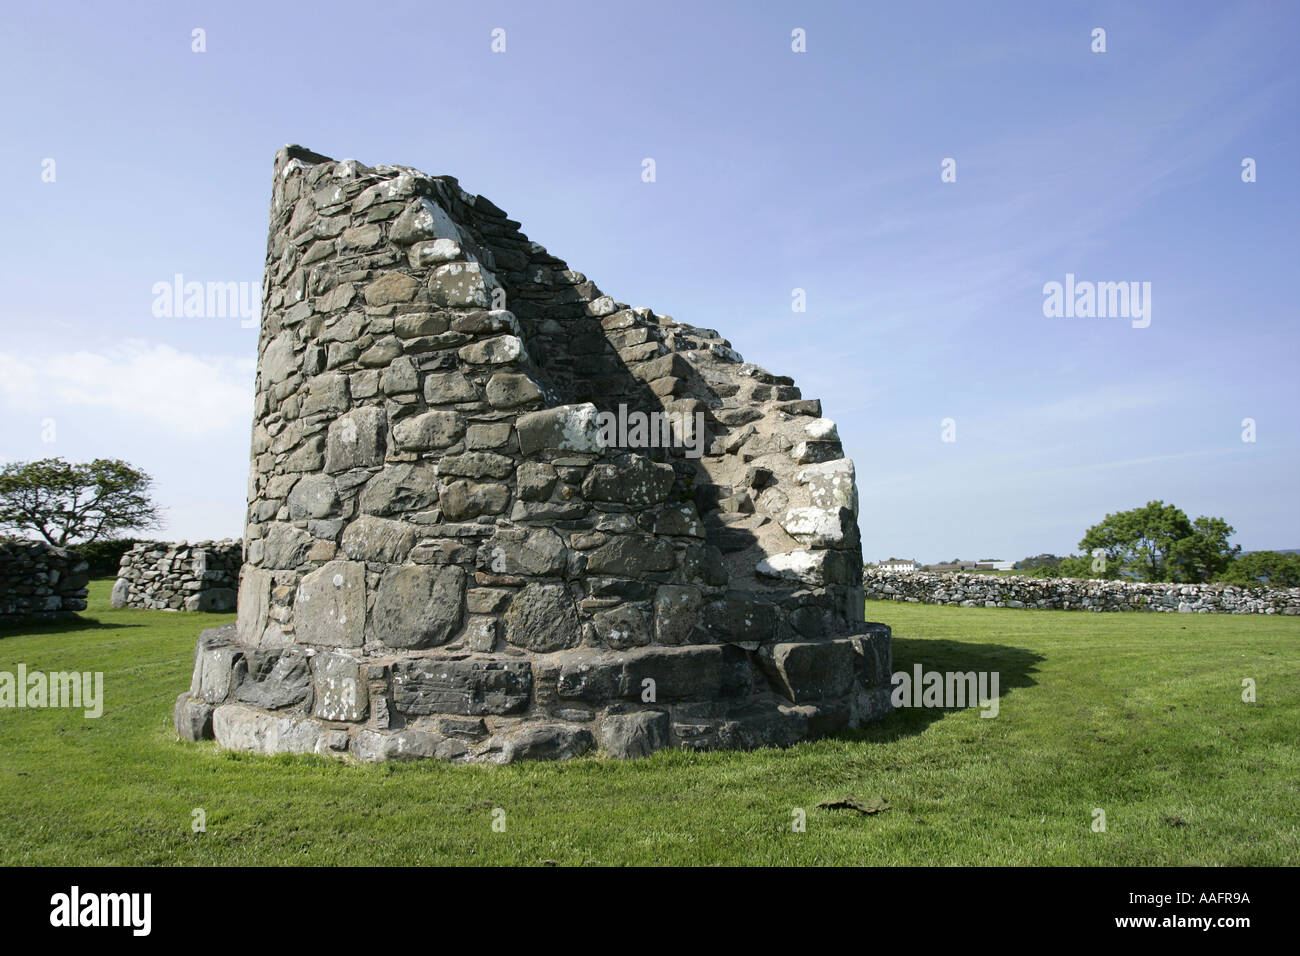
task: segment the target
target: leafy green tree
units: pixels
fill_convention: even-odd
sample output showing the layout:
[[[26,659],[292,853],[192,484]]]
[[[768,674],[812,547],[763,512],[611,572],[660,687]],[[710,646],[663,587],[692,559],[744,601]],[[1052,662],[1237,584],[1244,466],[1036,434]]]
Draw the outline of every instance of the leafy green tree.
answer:
[[[1016,563],[1014,567],[1019,570],[1030,571],[1043,567],[1050,567],[1054,568],[1059,565],[1061,558],[1055,554],[1043,553],[1031,557],[1027,557]]]
[[[1106,577],[1116,577],[1127,571],[1146,581],[1165,580],[1169,559],[1176,542],[1192,534],[1192,524],[1182,510],[1159,501],[1152,501],[1141,507],[1107,515],[1101,522],[1087,530],[1079,546],[1087,552],[1103,551],[1106,558]]]
[[[1090,554],[1100,550],[1106,559],[1105,577],[1131,576],[1149,582],[1168,581],[1203,582],[1222,572],[1240,550],[1240,546],[1229,546],[1228,539],[1236,531],[1221,518],[1202,516],[1193,521],[1178,507],[1156,500],[1136,509],[1110,514],[1087,531],[1079,545]]]
[[[0,468],[0,527],[21,532],[34,531],[52,545],[64,546],[73,542],[88,543],[130,530],[157,527],[162,514],[150,496],[152,478],[121,460],[97,459],[88,463],[69,463],[58,457],[31,462],[14,462]]]
[[[1210,581],[1225,571],[1241,551],[1241,545],[1230,546],[1227,541],[1236,531],[1222,519],[1202,516],[1193,521],[1191,533],[1174,544],[1170,554],[1170,577],[1179,582],[1198,583]]]
[[[1093,571],[1094,557],[1086,555],[1070,555],[1062,558],[1056,569],[1056,577],[1088,578],[1113,577],[1117,576],[1117,572],[1108,561],[1105,572]]]
[[[1238,555],[1214,580],[1219,582],[1236,584],[1245,586],[1300,587],[1300,555],[1268,551],[1261,551]]]

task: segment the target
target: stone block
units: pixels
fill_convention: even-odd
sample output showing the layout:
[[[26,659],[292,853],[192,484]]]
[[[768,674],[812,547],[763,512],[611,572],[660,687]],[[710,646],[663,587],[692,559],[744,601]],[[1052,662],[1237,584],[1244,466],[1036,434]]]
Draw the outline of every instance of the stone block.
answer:
[[[382,465],[386,453],[387,427],[386,415],[383,409],[375,406],[360,406],[334,420],[329,426],[325,444],[325,471],[334,474],[352,469]]]
[[[362,679],[360,661],[342,653],[324,652],[311,657],[311,670],[314,693],[313,716],[323,720],[341,722],[360,722],[366,719],[369,701],[367,683]]]
[[[192,742],[213,738],[212,720],[214,706],[205,700],[196,697],[187,690],[178,696],[174,709],[174,725],[176,732],[182,739]]]
[[[857,647],[853,638],[811,642],[791,643],[777,643],[762,649],[759,658],[774,688],[785,697],[795,703],[840,698],[848,694],[857,677]]]
[[[624,759],[644,757],[669,745],[670,721],[667,713],[656,711],[642,711],[624,714],[611,714],[601,721],[599,731],[600,749],[613,758]]]
[[[510,645],[534,652],[543,653],[576,646],[583,637],[573,600],[567,588],[560,584],[529,584],[514,598],[504,616],[505,638]]]
[[[299,754],[324,752],[326,748],[324,726],[311,718],[269,714],[244,704],[228,703],[214,709],[212,721],[214,736],[218,743],[227,749],[262,754],[289,753]]]
[[[389,567],[381,579],[368,624],[368,638],[391,648],[414,649],[437,646],[446,643],[460,628],[464,614],[465,570],[455,566],[410,565]]]
[[[596,408],[592,403],[564,405],[522,415],[516,421],[520,451],[525,456],[544,450],[563,451],[598,454],[603,450]]]
[[[473,658],[453,659],[416,658],[396,662],[392,669],[393,701],[398,711],[409,716],[440,714],[467,716],[503,715],[522,712],[530,704],[533,682],[531,668],[526,662],[498,659]]]
[[[294,622],[298,642],[320,646],[359,647],[363,644],[366,606],[365,565],[356,561],[334,560],[305,575],[298,586],[294,603]]]

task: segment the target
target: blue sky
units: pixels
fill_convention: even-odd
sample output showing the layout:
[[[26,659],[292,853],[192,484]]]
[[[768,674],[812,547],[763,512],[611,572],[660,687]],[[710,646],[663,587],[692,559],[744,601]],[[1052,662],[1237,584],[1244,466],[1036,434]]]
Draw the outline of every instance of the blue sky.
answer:
[[[1297,259],[1300,5],[1285,3],[623,3],[321,4],[222,3],[10,5],[0,42],[1,164],[10,209],[0,242],[4,287],[0,349],[0,459],[123,457],[153,474],[169,520],[158,536],[193,539],[242,533],[256,332],[232,318],[155,318],[152,287],[178,273],[193,281],[261,281],[273,151],[291,141],[338,158],[416,166],[486,195],[614,298],[721,331],[741,353],[821,398],[858,466],[864,557],[936,560],[1068,552],[1102,515],[1156,498],[1229,520],[1246,550],[1300,547]],[[1043,286],[1070,273],[1082,280],[1151,282],[1151,325],[1138,329],[1126,318],[1044,318]],[[1257,161],[1257,182],[1241,182],[1242,158]],[[940,182],[941,162],[956,160],[957,181]],[[791,51],[792,29],[806,30],[806,53]],[[807,312],[792,312],[792,289],[806,290]],[[206,53],[191,52],[193,28],[206,31]],[[641,182],[643,158],[656,160],[656,182]],[[505,29],[505,53],[490,51],[493,28]],[[1242,419],[1256,420],[1256,442],[1242,442]],[[1106,30],[1106,53],[1091,52],[1096,27]],[[940,440],[949,417],[957,440]]]

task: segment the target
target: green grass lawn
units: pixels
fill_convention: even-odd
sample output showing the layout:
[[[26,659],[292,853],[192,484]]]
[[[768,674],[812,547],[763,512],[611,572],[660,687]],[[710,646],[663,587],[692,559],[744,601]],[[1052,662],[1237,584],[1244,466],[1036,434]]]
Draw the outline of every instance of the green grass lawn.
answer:
[[[106,706],[98,721],[69,710],[0,710],[0,863],[7,864],[723,864],[1300,864],[1300,618],[1096,613],[943,607],[869,601],[866,616],[895,628],[895,669],[996,670],[1002,674],[1000,715],[983,720],[977,711],[904,710],[866,731],[780,751],[701,754],[673,751],[631,763],[588,758],[560,764],[525,763],[501,767],[440,764],[354,765],[316,757],[254,757],[178,741],[170,726],[173,699],[188,685],[196,633],[231,616],[112,610],[107,601],[111,581],[96,581],[82,622],[0,631],[0,669],[104,671]],[[818,802],[848,793],[887,800],[892,809],[875,815],[815,808]],[[1259,701],[1243,704],[1241,682],[1255,679]],[[806,810],[807,832],[791,832],[793,809]],[[206,811],[207,832],[191,832],[193,809]],[[1092,832],[1094,807],[1106,811],[1106,832]],[[492,831],[493,808],[505,810],[505,832]]]

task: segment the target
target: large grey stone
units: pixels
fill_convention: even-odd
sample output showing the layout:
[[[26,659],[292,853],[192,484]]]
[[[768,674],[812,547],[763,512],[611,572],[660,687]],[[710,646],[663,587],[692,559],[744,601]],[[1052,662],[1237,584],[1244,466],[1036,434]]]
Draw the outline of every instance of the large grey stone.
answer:
[[[493,275],[484,270],[478,262],[451,262],[435,267],[430,274],[427,285],[430,298],[433,303],[443,308],[487,308],[493,305],[492,293],[500,287]]]
[[[529,455],[544,449],[598,454],[605,448],[600,437],[596,408],[592,403],[565,405],[521,415],[516,421],[521,454]]]
[[[521,340],[516,335],[506,334],[480,340],[463,346],[458,353],[460,360],[473,365],[498,365],[526,361],[528,356]]]
[[[555,467],[548,463],[540,462],[522,462],[517,469],[516,484],[519,496],[524,501],[538,502],[545,501],[550,497],[557,481],[557,473]]]
[[[363,513],[382,516],[423,511],[436,505],[439,499],[436,471],[434,465],[422,463],[394,463],[386,466],[369,479],[360,496],[360,509]]]
[[[272,385],[285,380],[297,370],[297,363],[295,355],[295,334],[290,330],[285,330],[269,341],[259,360],[259,371],[265,384]]]
[[[609,756],[620,759],[644,757],[668,745],[670,725],[668,713],[656,711],[640,711],[626,714],[611,714],[601,721],[599,731],[600,748]]]
[[[312,377],[308,383],[308,392],[301,409],[301,414],[305,416],[323,413],[334,415],[342,414],[348,410],[350,398],[347,375],[337,371],[331,371]]]
[[[357,659],[340,653],[326,652],[315,655],[310,662],[314,688],[313,716],[326,721],[359,722],[366,718],[369,703],[367,684],[361,677],[360,664]]]
[[[441,239],[454,241],[459,239],[459,233],[455,224],[443,208],[428,197],[421,197],[411,201],[391,226],[389,237],[393,243],[402,246],[409,246],[418,242]]]
[[[856,522],[852,513],[846,507],[826,508],[809,506],[789,509],[779,518],[783,529],[798,542],[808,548],[842,548],[857,545]]]
[[[745,696],[751,692],[753,671],[746,652],[731,645],[693,645],[680,647],[645,647],[621,653],[577,651],[564,655],[556,686],[560,697],[598,704],[612,700],[639,700],[643,702],[684,700],[712,701]]]
[[[376,279],[366,286],[364,294],[367,305],[377,307],[411,301],[420,287],[416,279],[404,274],[395,272],[389,272]]]
[[[576,646],[580,642],[582,635],[572,597],[565,586],[557,584],[534,584],[528,585],[514,597],[504,617],[506,641],[514,646],[537,652],[547,652]]]
[[[294,622],[298,642],[326,646],[359,647],[363,642],[366,604],[364,563],[335,559],[304,576],[297,589],[294,606]]]
[[[456,412],[432,410],[413,417],[399,420],[393,427],[393,438],[398,447],[406,451],[426,451],[452,445],[464,435],[465,428],[463,419]]]
[[[375,406],[361,406],[336,419],[329,427],[326,441],[325,470],[332,474],[355,468],[371,467],[383,464],[386,448],[386,416],[383,409]]]
[[[241,572],[238,600],[237,640],[242,645],[257,646],[267,625],[273,576],[270,572],[245,563]]]
[[[396,336],[388,335],[380,338],[368,348],[361,352],[357,359],[358,364],[368,368],[387,368],[400,362],[403,352],[403,344]]]
[[[408,729],[387,733],[364,729],[358,732],[353,742],[353,752],[357,759],[364,762],[404,761],[432,758],[450,759],[453,754],[453,744],[460,743],[459,752],[464,753],[465,747],[463,743],[450,741],[439,735],[416,729]]]
[[[609,541],[588,554],[587,565],[588,572],[634,577],[646,572],[659,572],[671,570],[675,562],[675,554],[671,543],[663,539],[641,535],[626,534],[612,537]]]
[[[585,753],[593,747],[594,739],[590,731],[580,726],[554,723],[527,723],[505,734],[502,748],[503,762],[507,763],[520,759],[549,760],[567,760]]]
[[[510,332],[516,335],[521,335],[521,326],[513,312],[503,309],[492,309],[456,314],[450,326],[459,331],[479,336],[503,332]]]
[[[557,576],[563,573],[567,565],[567,549],[559,536],[549,529],[534,529],[510,528],[500,530],[486,542],[480,555],[480,565],[494,574],[540,576]]]
[[[858,499],[853,461],[842,458],[822,463],[807,466],[796,471],[795,480],[808,488],[812,506],[826,509],[847,508],[856,519],[858,512]]]
[[[759,577],[764,578],[797,582],[819,587],[829,584],[853,584],[853,560],[844,553],[836,550],[796,550],[769,555],[758,562],[755,570]]]
[[[439,373],[429,373],[424,379],[424,395],[426,402],[432,405],[441,404],[450,404],[476,401],[479,395],[473,384],[459,371]]]
[[[504,479],[513,474],[515,466],[514,460],[506,456],[484,451],[476,451],[445,457],[438,463],[439,476],[462,477],[480,479],[487,478]]]
[[[474,658],[441,660],[432,658],[417,658],[396,662],[392,668],[393,703],[399,712],[413,716],[448,714],[467,716],[501,715],[519,713],[527,708],[531,700],[533,680],[530,665],[522,661]]]
[[[350,523],[344,531],[341,544],[344,555],[356,561],[395,564],[404,560],[416,542],[415,528],[406,522],[364,514]]]
[[[393,396],[414,393],[419,390],[419,375],[414,363],[409,356],[399,355],[390,362],[380,375],[380,388],[387,395]]]
[[[674,645],[689,643],[698,624],[703,594],[698,587],[679,585],[663,585],[657,589],[653,607],[655,644]]]
[[[176,700],[173,717],[175,731],[182,739],[192,742],[213,738],[212,717],[214,708],[212,704],[187,691],[180,694]]]
[[[459,629],[463,619],[463,601],[466,579],[465,570],[455,566],[438,567],[426,565],[390,567],[382,576],[369,622],[368,637],[392,648],[412,649],[436,646],[447,642]]]
[[[394,321],[394,331],[397,337],[405,339],[423,336],[433,336],[440,335],[447,331],[449,323],[448,313],[442,312],[418,312],[404,314],[396,317]]]
[[[307,532],[288,524],[276,522],[270,525],[261,541],[261,566],[270,569],[295,569],[303,563],[312,544],[312,537]]]
[[[856,652],[855,667],[858,680],[861,685],[868,688],[886,686],[892,690],[892,635],[888,624],[872,624],[859,625],[869,633],[854,636],[848,639]]]
[[[225,635],[213,629],[201,634],[196,647],[194,672],[190,690],[193,694],[211,704],[221,703],[229,697],[239,681],[239,669],[243,667],[244,650],[240,647],[225,642]]]
[[[434,239],[414,243],[408,249],[408,262],[413,269],[424,269],[429,266],[461,259],[465,256],[459,241],[448,239]]]
[[[675,474],[671,465],[653,462],[642,456],[634,454],[619,455],[613,462],[602,462],[593,466],[583,484],[583,497],[593,501],[612,502],[642,507],[660,503],[666,499],[674,483]]]
[[[293,473],[312,472],[321,468],[325,459],[326,439],[324,435],[316,434],[306,438],[298,448],[288,455],[281,468],[284,473]]]
[[[717,639],[750,643],[772,641],[777,635],[779,616],[777,608],[759,596],[744,592],[730,592],[722,599],[705,604],[703,616],[706,625]]]
[[[525,374],[497,372],[493,374],[486,384],[486,394],[488,402],[495,408],[512,408],[538,400],[543,397],[540,388]]]
[[[500,448],[508,443],[512,436],[512,425],[507,422],[494,422],[472,424],[467,428],[465,438],[467,449],[473,450],[494,449]]]
[[[608,647],[618,650],[647,645],[651,640],[651,633],[648,606],[642,603],[628,603],[617,607],[595,613],[592,618],[599,640]]]
[[[325,752],[324,726],[310,718],[270,714],[244,704],[231,703],[219,706],[214,710],[212,723],[215,738],[220,745],[228,749],[262,754]]]
[[[855,680],[857,649],[852,638],[801,643],[779,643],[762,648],[759,658],[775,689],[794,703],[838,698],[848,693]]]
[[[236,692],[236,700],[267,710],[277,710],[303,703],[312,690],[310,660],[303,648],[295,646],[271,651],[251,651],[247,656],[247,673]]]
[[[288,505],[291,520],[299,520],[313,518],[326,518],[337,513],[340,504],[334,479],[325,474],[309,474],[303,476],[294,486],[288,497]]]
[[[505,484],[491,482],[483,483],[461,479],[452,482],[444,488],[441,497],[443,512],[448,521],[466,521],[481,515],[501,514],[505,509],[509,500],[509,488]]]

